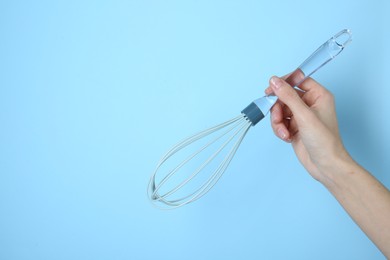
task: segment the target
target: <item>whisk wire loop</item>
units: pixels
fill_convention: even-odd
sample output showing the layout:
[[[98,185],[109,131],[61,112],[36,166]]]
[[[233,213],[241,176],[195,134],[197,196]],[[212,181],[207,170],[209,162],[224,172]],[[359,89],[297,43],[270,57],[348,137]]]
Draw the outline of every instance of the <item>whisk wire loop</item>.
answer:
[[[156,189],[157,190],[171,177],[172,177],[174,173],[175,173],[190,160],[192,159],[201,152],[214,143],[233,130],[238,126],[242,124],[243,118],[242,119],[237,121],[239,122],[235,124],[226,131],[212,140],[186,159],[181,163],[164,178]],[[228,140],[224,142],[222,146],[212,155],[196,170],[195,170],[193,174],[181,183],[174,188],[169,192],[163,195],[159,196],[163,198],[168,196],[180,189],[182,187],[189,182],[217,156],[226,146],[238,133],[241,129],[241,128],[235,132]]]
[[[160,198],[165,198],[170,195],[177,191],[189,182],[196,176],[213,160],[214,160],[217,155],[219,155],[224,148],[241,132],[244,130],[249,129],[250,125],[243,120],[244,124],[240,125],[240,128],[227,140],[220,146],[218,150],[211,155],[202,165],[198,167],[198,169],[193,172],[191,176],[186,179],[169,192],[163,195],[160,195]],[[208,192],[209,188],[208,187],[216,177],[221,176],[226,168],[225,165],[228,159],[234,157],[229,155],[235,150],[233,145],[231,150],[226,157],[221,163],[216,170],[208,180],[201,185],[202,186],[189,195],[176,200],[179,201],[183,201],[188,198],[192,196],[196,199],[199,199],[198,195],[202,194],[202,191],[207,190]],[[191,199],[188,203],[193,200]]]
[[[223,123],[197,133],[183,140],[175,145],[162,157],[150,179],[148,187],[148,197],[154,202],[160,202],[165,204],[170,207],[170,209],[182,206],[195,200],[206,194],[216,183],[220,179],[233,157],[247,132],[252,125],[243,114]],[[163,194],[159,194],[161,189],[171,177],[178,173],[181,168],[204,150],[234,130],[234,132],[219,148],[216,152],[215,152],[201,165],[186,179],[169,191]],[[168,197],[172,196],[179,190],[192,180],[232,141],[238,135],[239,135],[238,139],[231,149],[208,180],[207,180],[197,189],[184,197],[172,199],[168,198]],[[156,175],[162,165],[172,156],[180,150],[188,146],[194,142],[202,138],[226,127],[229,129],[220,134],[186,158],[166,175],[163,179],[156,184]]]

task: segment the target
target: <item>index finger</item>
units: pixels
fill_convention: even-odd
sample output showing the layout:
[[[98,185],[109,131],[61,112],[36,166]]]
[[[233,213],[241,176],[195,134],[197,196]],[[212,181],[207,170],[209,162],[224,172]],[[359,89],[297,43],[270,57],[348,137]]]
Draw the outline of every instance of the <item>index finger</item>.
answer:
[[[288,76],[285,78],[281,77],[288,83],[292,86],[296,86],[304,80],[305,76],[302,71],[299,68],[297,69],[291,73],[285,76]]]
[[[322,91],[327,89],[321,85],[316,81],[313,79],[309,77],[303,81],[298,87],[303,90],[307,92],[309,91],[316,90],[320,90]]]
[[[304,76],[303,72],[299,69],[296,69],[296,70],[281,77],[283,79],[292,86],[296,86],[303,81],[304,77]],[[272,89],[269,85],[264,92],[268,95],[272,93]]]

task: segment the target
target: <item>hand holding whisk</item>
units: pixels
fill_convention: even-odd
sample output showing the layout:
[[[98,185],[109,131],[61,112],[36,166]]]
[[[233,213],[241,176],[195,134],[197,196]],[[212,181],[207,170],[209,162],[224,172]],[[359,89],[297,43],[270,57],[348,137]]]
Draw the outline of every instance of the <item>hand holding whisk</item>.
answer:
[[[148,187],[148,197],[155,205],[161,208],[170,209],[179,207],[195,201],[207,193],[218,181],[224,173],[249,129],[263,119],[272,107],[277,102],[277,97],[273,95],[268,95],[255,100],[242,110],[241,115],[215,126],[195,134],[173,146],[161,159],[150,179]],[[341,31],[323,44],[289,76],[301,79],[295,86],[299,86],[304,80],[338,55],[351,40],[351,32],[346,29]],[[178,164],[171,166],[168,162],[174,155],[180,159]],[[211,150],[215,146],[217,150]]]

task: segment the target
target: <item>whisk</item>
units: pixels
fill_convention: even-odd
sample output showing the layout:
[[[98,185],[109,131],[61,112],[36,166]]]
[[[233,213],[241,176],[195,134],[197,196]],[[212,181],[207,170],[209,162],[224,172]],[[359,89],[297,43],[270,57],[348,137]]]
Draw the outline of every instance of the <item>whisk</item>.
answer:
[[[218,181],[224,173],[250,128],[255,125],[265,117],[271,108],[277,102],[277,97],[273,95],[268,95],[255,100],[242,110],[240,115],[230,120],[195,134],[178,143],[169,150],[160,160],[155,170],[150,179],[147,191],[149,199],[158,207],[164,209],[173,209],[190,203],[205,195]],[[320,68],[337,56],[352,39],[352,35],[349,29],[344,29],[335,35],[323,44],[292,73],[292,75],[299,75],[302,80],[295,86],[299,86],[306,78],[310,76]],[[176,154],[180,159],[178,164],[169,168],[167,161]],[[220,142],[217,149],[207,156],[203,162],[199,163],[203,158],[202,154]],[[207,172],[207,167],[212,173],[199,177],[202,172]],[[177,155],[184,150],[187,150],[187,154],[181,156]],[[211,139],[199,144],[195,144],[208,137]],[[222,157],[221,162],[215,162],[218,157]],[[221,156],[225,150],[226,155]],[[165,171],[165,175],[161,173]]]

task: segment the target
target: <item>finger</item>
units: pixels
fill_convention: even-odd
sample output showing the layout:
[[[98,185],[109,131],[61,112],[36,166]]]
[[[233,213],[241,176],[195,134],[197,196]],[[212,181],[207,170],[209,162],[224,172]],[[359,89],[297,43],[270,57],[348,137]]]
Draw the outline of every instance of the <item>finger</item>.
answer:
[[[308,91],[306,91],[302,97],[302,100],[310,107],[322,100],[328,101],[324,103],[326,103],[333,97],[332,93],[325,88],[320,85],[316,83],[315,83],[310,86],[308,86],[304,87],[308,89]]]
[[[297,134],[299,129],[298,130],[298,126],[294,117],[291,117],[289,124],[289,128],[288,129],[290,133],[292,140],[296,134]]]
[[[297,69],[291,73],[285,76],[288,76],[286,77],[282,77],[289,85],[293,86],[297,86],[297,84],[301,82],[304,78],[305,77],[303,73],[300,69]]]
[[[264,91],[264,92],[266,95],[270,95],[273,94],[273,91],[271,86],[268,86]],[[298,88],[294,88],[297,93],[301,98],[306,92]]]
[[[302,100],[294,89],[285,81],[275,76],[270,79],[270,82],[274,93],[282,102],[288,106],[291,111],[295,116],[306,115],[308,111],[308,107],[307,106]]]
[[[273,93],[273,91],[271,85],[270,85],[264,90],[266,91],[264,91],[266,95],[269,95]],[[281,77],[281,78],[285,80],[286,79],[292,74],[292,73],[293,72],[289,73]]]
[[[291,72],[287,74],[285,74],[284,76],[280,77],[285,80],[293,73],[295,73],[293,72],[295,71]]]
[[[325,87],[324,87],[313,79],[309,77],[305,79],[298,87],[303,90],[307,92],[308,91],[313,91],[313,90],[317,91],[321,91],[326,90]]]
[[[304,102],[310,107],[312,107],[320,97],[320,94],[316,91],[308,91],[301,97]]]
[[[282,104],[280,102],[276,102],[274,106],[271,109],[271,123],[278,123],[282,121],[283,117],[283,113]]]
[[[303,80],[304,76],[304,75],[300,69],[298,69],[281,77],[283,79],[287,82],[292,86],[295,86]],[[264,91],[266,95],[269,95],[273,93],[273,91],[271,85],[269,85]],[[300,92],[299,94],[301,95]]]
[[[281,103],[277,102],[273,107],[271,110],[271,125],[275,135],[281,139],[285,141],[287,141],[290,139],[290,135],[285,120],[283,116],[283,112]]]
[[[283,104],[282,107],[283,112],[283,116],[284,118],[288,118],[292,117],[293,114],[290,108],[287,106]]]
[[[266,95],[269,95],[273,93],[271,86],[270,86],[266,88],[264,92]]]

